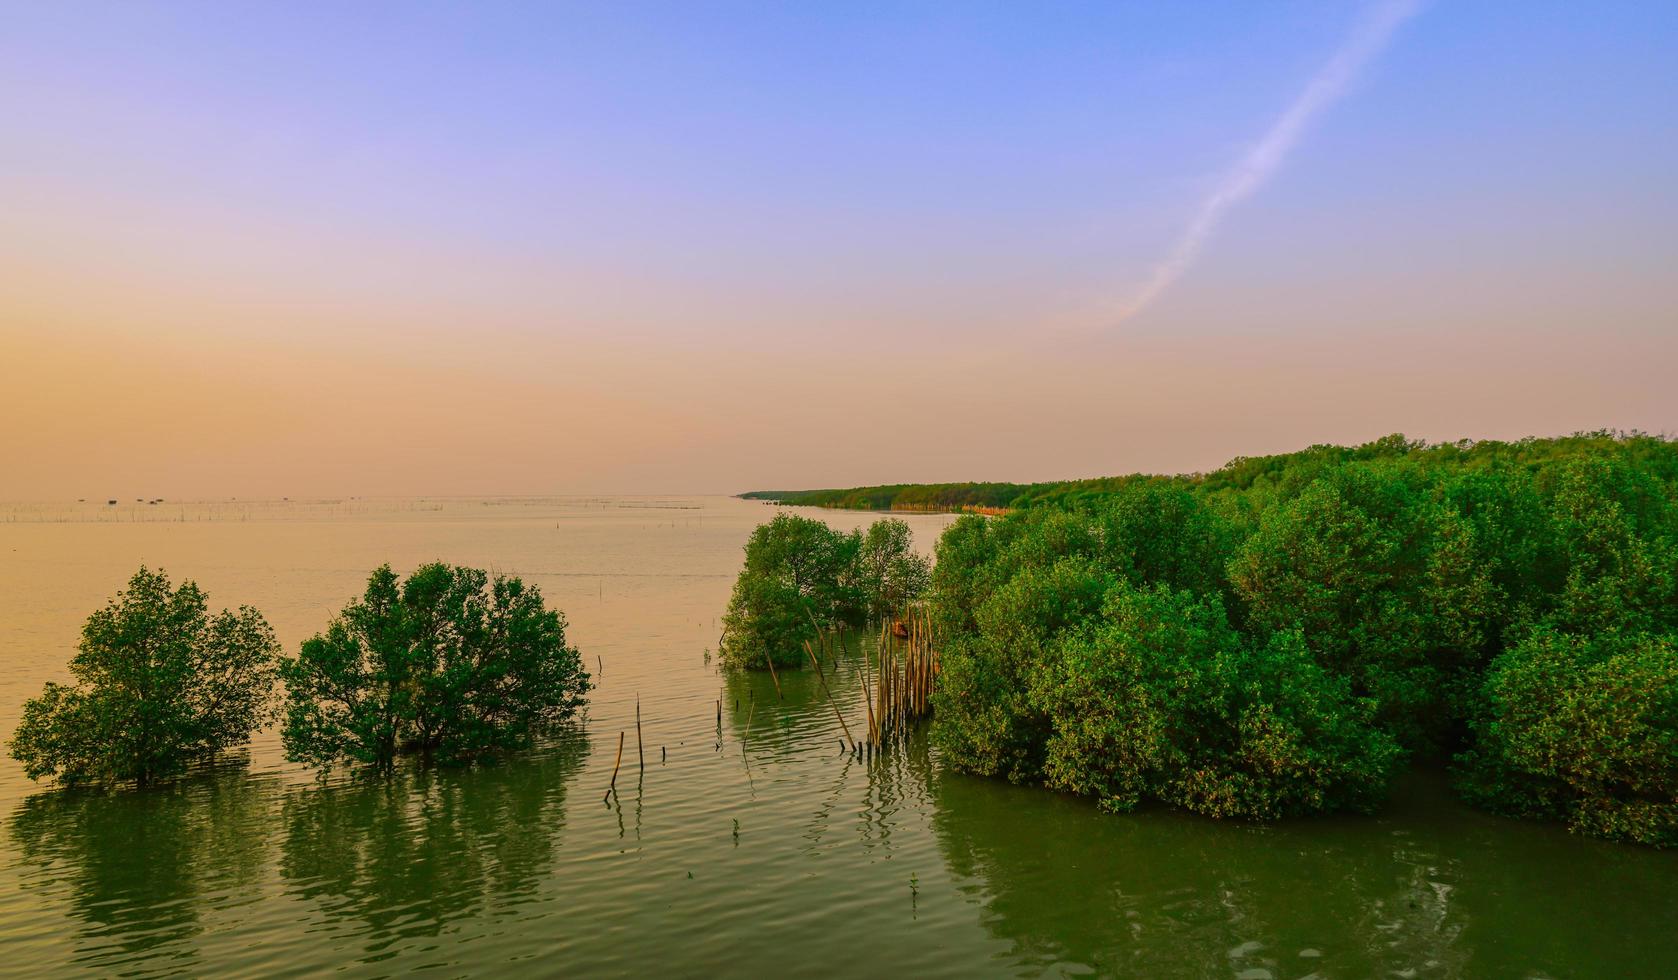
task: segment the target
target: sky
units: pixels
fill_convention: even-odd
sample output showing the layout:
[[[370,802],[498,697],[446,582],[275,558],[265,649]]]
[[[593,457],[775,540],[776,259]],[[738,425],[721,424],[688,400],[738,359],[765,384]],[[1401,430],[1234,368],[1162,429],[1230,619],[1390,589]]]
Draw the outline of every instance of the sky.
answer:
[[[1230,458],[1403,433],[1419,439],[1512,438],[1603,428],[1678,430],[1678,4],[1388,0],[1245,3],[79,3],[0,2],[0,499],[574,493],[697,493],[953,480],[1035,480],[1213,469]]]

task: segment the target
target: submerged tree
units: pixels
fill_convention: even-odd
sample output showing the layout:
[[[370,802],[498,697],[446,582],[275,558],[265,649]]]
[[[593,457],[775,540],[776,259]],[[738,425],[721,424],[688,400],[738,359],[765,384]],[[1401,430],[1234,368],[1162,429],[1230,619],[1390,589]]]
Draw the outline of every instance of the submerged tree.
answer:
[[[1044,781],[1051,787],[1097,796],[1107,809],[1126,810],[1151,797],[1212,816],[1268,818],[1341,809],[1367,809],[1382,800],[1400,751],[1395,741],[1372,725],[1373,703],[1352,697],[1348,683],[1314,664],[1297,633],[1278,633],[1261,645],[1242,637],[1228,625],[1219,599],[1161,587],[1143,591],[1122,583],[1109,593],[1099,620],[1066,636],[1051,667],[1035,676],[1033,696],[1051,720]]]
[[[1582,832],[1667,846],[1678,843],[1678,441],[1589,432],[1565,439],[1428,445],[1394,436],[1355,448],[1320,446],[1285,456],[1238,460],[1207,476],[1087,481],[1020,497],[1009,515],[955,521],[939,541],[930,602],[941,661],[932,736],[955,769],[1075,791],[1122,809],[1151,799],[1214,815],[1269,816],[1371,807],[1403,758],[1456,759],[1459,787],[1471,801],[1502,812],[1560,819]]]
[[[346,760],[388,769],[401,750],[420,750],[446,761],[469,761],[488,752],[523,747],[569,720],[583,704],[590,682],[578,651],[566,643],[563,614],[545,608],[541,593],[515,577],[490,577],[481,570],[437,564],[422,566],[403,583],[387,565],[372,573],[362,599],[347,606],[326,632],[304,642],[298,657],[285,660],[281,669],[288,688],[283,739],[289,759],[320,765]]]
[[[924,593],[929,576],[926,560],[912,551],[910,529],[902,520],[882,519],[864,533],[838,531],[822,521],[784,513],[755,529],[745,548],[745,559],[724,618],[720,654],[726,665],[761,669],[769,664],[795,666],[804,662],[803,642],[815,638],[818,629],[853,627],[897,613]]]
[[[1670,636],[1608,634],[1587,638],[1540,628],[1494,662],[1485,682],[1485,700],[1477,744],[1459,758],[1459,789],[1473,802],[1510,815],[1558,818],[1582,832],[1662,846],[1678,846],[1678,643]]]
[[[862,537],[856,563],[856,577],[869,619],[875,621],[901,615],[907,606],[924,592],[930,580],[930,564],[927,558],[914,550],[911,529],[907,523],[899,519],[883,519],[873,523]]]
[[[773,658],[776,664],[796,665],[804,659],[802,642],[815,637],[817,629],[861,621],[865,602],[855,584],[854,567],[861,545],[861,535],[838,532],[822,521],[783,513],[754,530],[745,548],[745,559],[724,618],[720,654],[726,665],[762,668]]]
[[[205,594],[190,580],[173,589],[165,573],[139,569],[124,591],[86,621],[78,652],[69,665],[77,683],[67,686],[49,682],[41,696],[26,703],[9,749],[32,780],[51,775],[66,784],[131,781],[143,785],[180,774],[192,764],[245,742],[269,716],[278,649],[271,627],[254,608],[208,615]]]

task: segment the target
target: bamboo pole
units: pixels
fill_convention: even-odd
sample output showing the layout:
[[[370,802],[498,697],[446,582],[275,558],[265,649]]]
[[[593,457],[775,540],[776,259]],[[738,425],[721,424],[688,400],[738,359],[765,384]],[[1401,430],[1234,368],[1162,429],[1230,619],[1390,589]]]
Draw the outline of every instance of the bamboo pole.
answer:
[[[807,639],[804,644],[807,654],[810,654],[812,661],[818,672],[818,676],[825,689],[825,675],[820,663],[820,658],[816,656],[812,653],[810,644]],[[818,642],[820,642],[819,634],[818,636]],[[825,653],[825,645],[823,649]]]
[[[637,692],[636,707],[636,720],[637,738],[638,764],[640,771],[644,772],[644,756],[642,732],[640,702],[638,693]]]
[[[609,802],[615,792],[615,784],[621,762],[622,753],[624,745],[625,733],[620,730],[620,739],[617,751],[617,755],[609,787],[603,799],[603,802]]]
[[[768,667],[777,692],[778,700],[784,700],[778,680],[773,661],[772,654],[766,648],[765,656]]]
[[[923,698],[923,713],[930,713],[932,708],[930,699],[933,692],[936,675],[936,655],[929,624],[923,611],[920,616],[923,650],[925,661],[924,667],[925,675],[925,694]]]
[[[911,670],[910,695],[911,704],[910,709],[912,716],[918,717],[921,712],[922,677],[921,673],[923,660],[918,637],[918,632],[912,625],[910,642]]]
[[[883,734],[886,741],[892,737],[895,722],[895,692],[897,676],[897,656],[898,652],[894,643],[888,650],[884,671],[882,675],[882,692],[885,722]]]
[[[922,647],[920,659],[920,698],[919,711],[922,715],[926,714],[930,707],[929,697],[930,693],[930,681],[929,674],[930,654],[928,648]]]
[[[892,652],[889,646],[881,650],[879,662],[878,687],[880,726],[880,738],[881,746],[890,737],[891,723],[891,700],[890,693],[892,673]]]
[[[868,652],[864,649],[865,658],[862,677],[862,688],[863,698],[867,715],[868,735],[871,743],[877,736],[876,720],[872,703],[872,695],[870,691],[868,666],[869,660]]]
[[[899,726],[901,709],[900,685],[900,667],[901,651],[895,643],[892,650],[891,665],[888,686],[888,709],[890,713],[890,724],[888,730],[888,737],[895,737]]]
[[[885,678],[886,716],[887,716],[886,735],[888,739],[895,734],[898,711],[898,652],[894,644],[890,652],[890,659]]]
[[[895,734],[899,707],[898,703],[900,644],[894,634],[888,650],[889,656],[884,687],[886,718],[885,738],[889,741]]]
[[[916,715],[916,671],[918,664],[918,655],[912,639],[908,643],[905,656],[904,709],[906,718],[912,720]]]
[[[888,641],[876,652],[876,711],[879,721],[879,735],[882,743],[889,736],[890,720],[891,649]]]
[[[837,662],[837,658],[829,648],[826,641],[824,632],[814,618],[808,607],[805,610],[807,619],[814,629],[817,640],[821,645],[824,653],[828,654],[830,661],[836,666]]]
[[[840,723],[846,739],[854,743],[843,716],[834,700],[830,690],[825,683],[826,678],[822,677],[821,684],[828,701]],[[804,645],[807,654],[815,664],[816,656],[807,640]],[[821,677],[819,665],[818,666],[818,676]]]
[[[911,659],[910,710],[912,716],[918,717],[920,712],[920,686],[921,646],[918,629],[918,624],[911,615],[909,646]]]
[[[917,657],[917,663],[916,712],[917,716],[924,713],[925,707],[924,697],[925,691],[924,682],[925,656],[927,647],[918,616],[913,616],[912,621],[914,625],[912,633]]]

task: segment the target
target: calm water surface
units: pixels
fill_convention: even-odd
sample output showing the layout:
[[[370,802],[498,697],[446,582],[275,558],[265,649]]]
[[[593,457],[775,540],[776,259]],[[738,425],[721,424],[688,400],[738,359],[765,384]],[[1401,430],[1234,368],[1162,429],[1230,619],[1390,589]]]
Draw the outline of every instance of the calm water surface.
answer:
[[[780,702],[768,678],[723,676],[707,659],[747,533],[772,512],[758,504],[716,497],[0,506],[0,737],[9,737],[22,701],[65,673],[82,622],[144,562],[199,581],[216,607],[246,603],[262,608],[289,649],[324,625],[382,561],[404,571],[432,559],[521,574],[563,610],[599,686],[579,733],[494,768],[403,771],[390,780],[322,779],[284,762],[274,732],[262,733],[241,766],[148,792],[56,792],[31,785],[9,758],[0,763],[0,973],[113,975],[516,974],[806,975],[884,973],[1258,977],[1481,976],[1678,976],[1678,854],[1600,843],[1472,812],[1448,800],[1436,775],[1413,776],[1384,815],[1250,827],[1161,812],[1108,816],[1083,801],[945,773],[923,743],[866,765],[839,754],[837,726],[811,675],[788,672]],[[834,691],[861,724],[856,664],[840,663]],[[617,804],[602,802],[620,731],[629,740]],[[929,548],[948,517],[911,516],[919,547]],[[644,717],[645,772],[635,766],[635,698]],[[867,515],[819,512],[838,526],[858,526]]]

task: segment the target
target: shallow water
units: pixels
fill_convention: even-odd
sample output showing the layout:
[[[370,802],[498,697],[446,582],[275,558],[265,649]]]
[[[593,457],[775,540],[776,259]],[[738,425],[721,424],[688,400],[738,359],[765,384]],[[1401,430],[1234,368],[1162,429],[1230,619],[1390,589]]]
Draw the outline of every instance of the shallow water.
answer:
[[[493,768],[402,771],[390,780],[320,779],[282,760],[274,732],[263,733],[239,766],[147,792],[58,792],[31,785],[9,758],[0,768],[0,973],[105,975],[522,974],[812,975],[862,973],[1196,976],[1678,976],[1678,855],[1581,839],[1556,828],[1504,821],[1457,806],[1430,773],[1408,779],[1385,814],[1254,827],[1161,812],[1106,816],[1084,801],[944,772],[922,742],[864,765],[839,753],[837,724],[810,671],[782,674],[783,702],[766,676],[723,676],[706,660],[747,533],[772,510],[733,499],[675,497],[4,506],[0,516],[0,737],[9,737],[22,701],[64,673],[81,623],[142,561],[199,581],[216,607],[249,603],[263,610],[288,648],[324,625],[381,561],[405,571],[431,558],[495,568],[534,581],[561,610],[599,685],[583,730]],[[832,686],[860,725],[856,665],[840,662]],[[620,732],[628,732],[618,803],[602,802]],[[948,517],[911,515],[919,546],[927,549]],[[644,718],[645,772],[636,765],[635,698]],[[841,526],[865,524],[868,515],[819,512]]]

